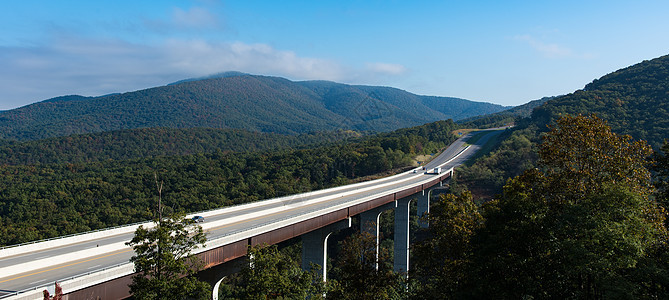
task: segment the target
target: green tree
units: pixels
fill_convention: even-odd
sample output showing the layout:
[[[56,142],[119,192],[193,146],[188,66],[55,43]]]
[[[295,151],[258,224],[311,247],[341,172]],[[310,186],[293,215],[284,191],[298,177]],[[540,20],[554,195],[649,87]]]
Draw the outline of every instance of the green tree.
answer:
[[[630,276],[641,279],[638,285],[645,288],[647,292],[648,298],[654,297],[658,299],[669,299],[669,238],[665,238],[663,242],[656,245],[639,265],[639,271]],[[655,198],[665,215],[665,223],[665,228],[669,228],[669,220],[666,215],[669,211],[669,141],[665,141],[660,152],[656,153],[653,169],[655,171],[654,182],[656,189]]]
[[[335,262],[334,275],[334,287],[327,294],[328,299],[403,299],[405,295],[406,283],[402,275],[393,271],[389,253],[381,246],[379,250],[378,263],[378,271],[376,267],[376,238],[370,233],[364,232],[353,234],[341,242],[341,250]]]
[[[661,148],[662,152],[655,155],[655,164],[653,168],[656,173],[654,178],[655,180],[654,184],[657,189],[656,196],[657,201],[664,209],[666,213],[669,208],[669,141],[665,141],[663,147]],[[666,223],[667,219],[665,221],[665,226],[669,225]]]
[[[540,161],[542,168],[530,170],[508,182],[501,197],[488,205],[484,211],[485,227],[476,235],[476,277],[480,279],[477,297],[493,294],[501,298],[573,298],[578,299],[633,298],[648,294],[640,288],[639,279],[629,274],[640,275],[638,265],[645,262],[648,256],[667,236],[662,211],[650,196],[650,175],[644,164],[651,150],[642,142],[631,142],[629,137],[614,135],[603,121],[596,117],[567,116],[558,120],[544,138],[544,142],[540,147]]]
[[[549,126],[550,132],[543,136],[543,142],[539,148],[540,158],[539,162],[552,187],[561,187],[562,193],[557,195],[561,200],[578,199],[595,193],[606,184],[622,185],[643,195],[649,195],[651,191],[650,171],[646,168],[647,162],[646,158],[650,156],[652,152],[651,148],[643,141],[633,141],[630,135],[620,135],[613,133],[605,121],[592,114],[590,117],[580,116],[566,116],[556,120],[555,126]]]
[[[201,227],[181,214],[175,214],[170,216],[154,221],[154,227],[150,228],[139,226],[132,240],[126,244],[133,247],[135,254],[131,259],[135,266],[136,273],[130,286],[131,294],[138,299],[185,299],[190,298],[207,299],[209,292],[209,283],[201,282],[193,275],[201,268],[201,263],[198,258],[190,253],[196,248],[205,244],[206,237]]]
[[[424,239],[415,243],[412,254],[414,265],[409,278],[412,282],[411,287],[415,289],[413,298],[424,299],[452,299],[457,298],[461,295],[461,291],[467,281],[467,272],[472,254],[472,245],[471,240],[475,233],[483,224],[483,219],[476,204],[473,202],[471,193],[467,191],[457,196],[452,194],[442,194],[436,202],[432,204],[428,215],[429,225],[427,232],[428,236]]]
[[[249,257],[249,265],[241,270],[238,274],[231,276],[222,292],[223,298],[230,299],[320,299],[326,290],[321,278],[315,272],[303,271],[299,265],[288,255],[279,251],[276,245],[265,247],[259,246],[249,247],[248,253]]]

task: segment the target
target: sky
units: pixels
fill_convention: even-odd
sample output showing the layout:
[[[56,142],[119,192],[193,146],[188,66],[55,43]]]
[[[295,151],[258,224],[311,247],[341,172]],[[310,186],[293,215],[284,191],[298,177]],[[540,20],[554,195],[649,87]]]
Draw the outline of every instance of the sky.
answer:
[[[571,93],[595,79],[624,67],[669,54],[669,1],[568,0],[558,1],[364,1],[335,0],[304,1],[130,0],[101,1],[79,0],[9,0],[0,11],[0,110],[12,109],[57,96],[72,95],[96,96],[133,91],[167,84],[179,80],[229,71],[283,77],[293,80],[327,80],[350,84],[391,86],[422,95],[443,96],[515,106],[543,97]]]

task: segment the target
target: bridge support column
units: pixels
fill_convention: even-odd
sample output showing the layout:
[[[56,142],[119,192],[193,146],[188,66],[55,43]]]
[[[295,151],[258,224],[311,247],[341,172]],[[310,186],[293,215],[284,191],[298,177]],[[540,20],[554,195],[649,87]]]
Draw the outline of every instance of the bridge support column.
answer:
[[[426,228],[429,226],[429,222],[423,219],[424,215],[429,214],[430,202],[430,198],[432,195],[433,188],[421,191],[423,192],[417,196],[417,209],[418,223],[421,228]],[[440,184],[441,187],[441,181]]]
[[[394,272],[404,272],[408,274],[409,266],[409,251],[410,235],[409,223],[410,219],[409,214],[412,197],[407,197],[397,200],[397,207],[395,211],[394,230]]]
[[[361,233],[366,232],[371,234],[375,236],[376,240],[375,261],[375,268],[378,272],[379,248],[379,244],[380,234],[379,230],[380,222],[380,217],[383,212],[397,207],[397,201],[394,201],[364,212],[360,213],[360,227]]]
[[[212,295],[212,300],[218,300],[219,298],[219,291],[220,285],[222,282],[226,277],[225,276],[216,282],[213,288]]]
[[[328,239],[333,232],[342,229],[351,227],[351,219],[350,217],[346,219],[312,231],[302,235],[302,270],[310,270],[312,262],[313,263],[321,266],[323,281],[326,281],[327,267],[327,247]]]
[[[196,276],[200,280],[208,283],[213,286],[212,293],[212,299],[216,300],[218,296],[219,292],[219,288],[222,280],[228,276],[237,273],[242,269],[249,265],[249,260],[245,257],[240,257],[235,259],[209,267],[198,272]],[[106,299],[104,296],[102,299]]]

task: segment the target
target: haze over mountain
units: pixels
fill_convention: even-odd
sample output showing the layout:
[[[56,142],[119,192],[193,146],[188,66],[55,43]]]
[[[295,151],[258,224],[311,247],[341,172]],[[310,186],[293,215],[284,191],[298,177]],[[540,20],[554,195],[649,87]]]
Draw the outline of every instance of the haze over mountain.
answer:
[[[213,78],[180,81],[174,84],[131,92],[98,97],[66,96],[55,98],[12,110],[0,112],[0,139],[31,140],[75,134],[139,128],[163,127],[174,128],[190,128],[199,127],[243,129],[253,131],[291,134],[342,129],[383,132],[446,119],[457,120],[473,116],[497,112],[507,108],[496,104],[476,102],[456,98],[420,96],[396,88],[368,86],[355,86],[324,81],[294,82],[283,78],[232,73],[224,73]]]

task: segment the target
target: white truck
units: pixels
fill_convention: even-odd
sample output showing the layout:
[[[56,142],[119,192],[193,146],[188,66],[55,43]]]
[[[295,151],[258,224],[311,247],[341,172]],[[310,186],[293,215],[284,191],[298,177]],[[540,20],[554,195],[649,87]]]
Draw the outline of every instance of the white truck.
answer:
[[[440,174],[442,170],[441,169],[440,167],[436,167],[435,169],[434,167],[434,174]]]

